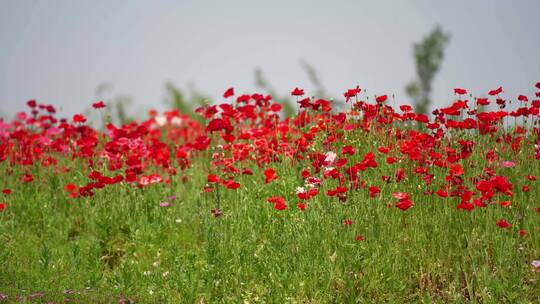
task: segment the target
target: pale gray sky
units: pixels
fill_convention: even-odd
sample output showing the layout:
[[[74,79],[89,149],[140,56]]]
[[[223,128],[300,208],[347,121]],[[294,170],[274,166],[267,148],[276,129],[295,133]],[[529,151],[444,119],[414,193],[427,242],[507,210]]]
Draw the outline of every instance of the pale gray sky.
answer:
[[[303,58],[316,68],[327,91],[337,96],[347,89],[358,84],[373,94],[396,94],[399,103],[408,103],[403,86],[416,75],[411,47],[438,23],[453,36],[441,70],[435,80],[434,98],[438,106],[450,103],[454,87],[463,87],[482,94],[502,84],[509,97],[534,92],[533,85],[540,80],[540,1],[536,0],[372,1],[281,1],[235,1],[150,1],[0,0],[0,111],[9,115],[23,108],[28,98],[61,106],[65,115],[80,112],[95,100],[95,87],[105,81],[113,84],[115,93],[130,94],[134,99],[136,108],[162,107],[165,82],[169,80],[185,88],[188,82],[193,81],[200,90],[215,98],[232,85],[240,92],[254,90],[254,67],[261,67],[270,81],[284,94],[296,86],[311,90],[311,84],[298,62]]]

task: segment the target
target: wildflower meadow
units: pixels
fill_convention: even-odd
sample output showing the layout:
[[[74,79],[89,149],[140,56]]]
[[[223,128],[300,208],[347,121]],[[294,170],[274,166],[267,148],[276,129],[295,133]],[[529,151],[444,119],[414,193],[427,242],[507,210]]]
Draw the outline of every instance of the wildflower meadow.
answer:
[[[413,107],[389,95],[369,95],[361,86],[348,89],[335,100],[320,99],[297,87],[289,92],[297,104],[294,116],[284,116],[281,102],[268,95],[229,89],[218,99],[197,108],[192,116],[178,110],[150,111],[145,118],[124,124],[114,123],[102,114],[109,105],[102,101],[89,102],[87,114],[60,117],[55,106],[29,100],[26,111],[0,119],[0,303],[441,303],[540,303],[540,83],[532,84],[528,92],[506,92],[499,86],[488,92],[470,92],[462,87],[453,90],[454,103],[426,114],[416,114]]]

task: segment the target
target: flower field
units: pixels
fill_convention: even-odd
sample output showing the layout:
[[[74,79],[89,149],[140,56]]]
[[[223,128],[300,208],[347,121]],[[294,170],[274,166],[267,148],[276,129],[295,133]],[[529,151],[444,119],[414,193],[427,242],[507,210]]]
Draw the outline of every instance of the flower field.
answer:
[[[499,88],[475,95],[462,88],[454,89],[455,102],[428,115],[415,113],[410,105],[403,104],[388,95],[370,96],[359,86],[345,91],[340,101],[313,98],[297,87],[291,93],[298,103],[297,115],[284,117],[280,103],[263,94],[239,94],[231,87],[214,103],[196,109],[197,117],[174,110],[159,113],[151,110],[146,119],[121,126],[109,123],[97,128],[83,113],[66,118],[57,117],[55,106],[28,100],[27,110],[0,122],[0,302],[87,303],[514,303],[540,303],[540,165],[540,82],[525,93],[514,95]],[[97,117],[108,105],[102,101],[88,105]]]

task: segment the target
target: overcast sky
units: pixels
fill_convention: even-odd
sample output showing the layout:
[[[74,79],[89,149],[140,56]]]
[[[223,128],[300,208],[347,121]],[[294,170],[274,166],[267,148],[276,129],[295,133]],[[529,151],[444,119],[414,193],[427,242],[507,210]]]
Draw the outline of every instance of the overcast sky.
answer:
[[[438,24],[453,35],[443,65],[435,80],[433,94],[437,107],[451,102],[454,87],[463,87],[480,94],[502,85],[510,98],[522,93],[532,94],[534,83],[540,81],[540,0],[380,1],[280,1],[235,1],[97,1],[54,0],[48,1],[0,0],[0,112],[7,115],[23,109],[28,98],[58,105],[66,115],[81,111],[96,99],[96,87],[103,82],[112,83],[114,94],[128,94],[134,98],[134,109],[162,108],[165,82],[170,81],[184,88],[191,82],[200,90],[215,98],[219,97],[227,87],[234,86],[239,93],[254,90],[254,69],[259,66],[273,85],[285,94],[298,85],[308,91],[313,89],[299,63],[303,59],[316,68],[327,91],[339,97],[347,88],[359,85],[371,94],[395,94],[399,103],[408,103],[403,86],[416,75],[411,47]]]

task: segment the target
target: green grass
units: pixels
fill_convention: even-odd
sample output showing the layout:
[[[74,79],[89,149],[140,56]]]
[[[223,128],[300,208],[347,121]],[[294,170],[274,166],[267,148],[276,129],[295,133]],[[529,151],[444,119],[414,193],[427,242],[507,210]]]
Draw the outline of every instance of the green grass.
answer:
[[[11,301],[19,294],[30,304],[29,294],[43,291],[44,295],[39,301],[63,302],[67,297],[81,303],[116,303],[122,298],[141,303],[480,303],[540,303],[540,272],[531,266],[531,261],[540,259],[539,214],[533,209],[540,207],[538,182],[531,182],[531,192],[520,192],[526,174],[540,175],[538,160],[532,166],[529,151],[511,156],[518,166],[512,169],[502,169],[515,185],[512,207],[489,206],[469,212],[456,209],[457,199],[424,195],[417,185],[423,184],[419,177],[407,173],[407,179],[399,184],[381,182],[381,175],[392,175],[401,164],[385,165],[384,156],[378,155],[379,168],[360,173],[368,185],[380,185],[382,192],[376,199],[369,198],[367,189],[349,192],[346,203],[325,196],[326,190],[336,185],[335,181],[328,182],[304,212],[296,208],[295,188],[302,185],[299,171],[310,163],[291,164],[288,158],[272,165],[280,179],[265,185],[262,170],[248,163],[255,175],[237,178],[242,186],[237,190],[220,189],[218,201],[216,192],[205,193],[201,191],[206,182],[208,156],[197,157],[193,167],[173,178],[171,186],[157,184],[141,189],[124,184],[98,189],[94,197],[70,199],[62,187],[70,182],[85,183],[88,169],[79,162],[63,162],[72,169],[67,174],[55,174],[53,169],[33,167],[35,182],[26,185],[17,180],[24,170],[17,166],[10,176],[7,162],[0,163],[0,171],[5,172],[0,185],[13,189],[7,209],[0,213],[0,292],[8,295]],[[358,153],[354,158],[359,159],[368,151],[375,151],[379,144],[376,137],[355,132],[349,134]],[[404,212],[387,204],[396,202],[390,195],[396,191],[410,192],[416,206]],[[485,161],[482,154],[476,152],[467,163],[476,165],[476,169],[466,169],[466,177],[479,175]],[[287,199],[288,209],[276,211],[266,199],[273,195],[281,195]],[[447,171],[434,169],[434,184],[440,184]],[[494,223],[504,217],[514,225],[502,230]],[[160,207],[159,203],[174,194],[178,197],[170,207]],[[214,217],[210,211],[219,206],[224,216]],[[518,237],[517,229],[527,229],[526,237]],[[343,225],[343,219],[352,219],[352,226]],[[356,235],[363,235],[366,240],[356,241]],[[187,175],[187,182],[181,182],[180,175]]]

